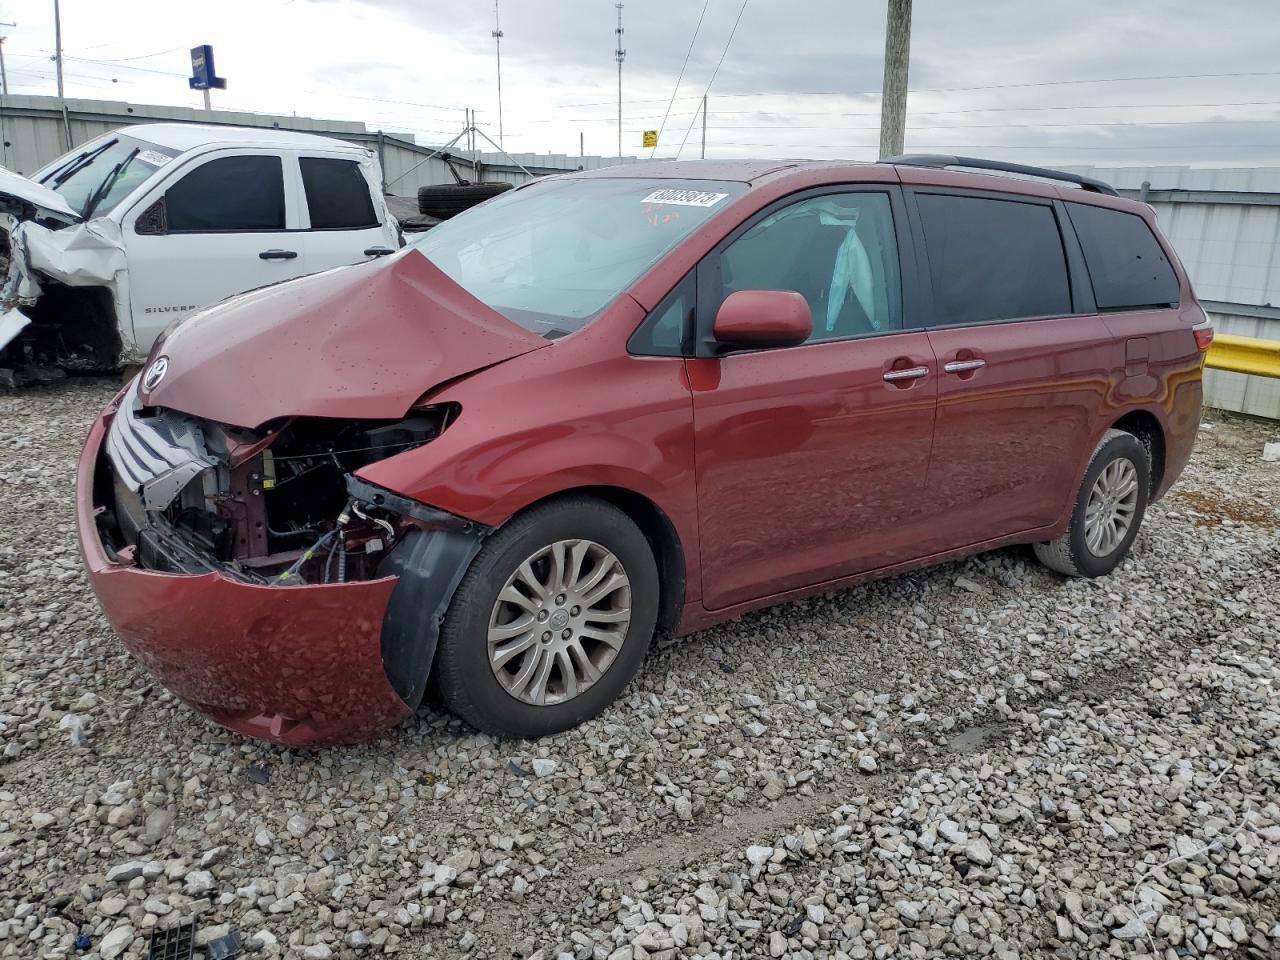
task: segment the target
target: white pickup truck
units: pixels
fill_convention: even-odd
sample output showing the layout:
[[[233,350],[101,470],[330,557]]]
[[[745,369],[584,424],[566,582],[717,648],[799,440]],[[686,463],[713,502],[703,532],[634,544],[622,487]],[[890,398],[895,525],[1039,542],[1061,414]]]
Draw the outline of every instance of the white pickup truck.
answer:
[[[401,232],[382,195],[377,155],[357,145],[319,136],[268,129],[158,123],[123,127],[90,141],[26,178],[0,168],[0,368],[55,366],[67,369],[103,370],[143,361],[154,339],[175,320],[229,296],[299,276],[390,254],[402,245]]]

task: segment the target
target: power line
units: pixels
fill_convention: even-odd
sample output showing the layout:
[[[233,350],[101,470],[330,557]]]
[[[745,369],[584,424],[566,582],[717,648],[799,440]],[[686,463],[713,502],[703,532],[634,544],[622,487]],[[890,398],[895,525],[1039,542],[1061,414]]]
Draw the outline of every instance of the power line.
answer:
[[[933,116],[996,112],[1022,112],[1119,109],[1180,109],[1248,106],[1269,106],[1280,105],[1280,100],[1210,102],[1202,103],[1126,104],[1062,105],[1031,107],[999,107],[928,111],[912,111],[917,116]],[[844,111],[810,111],[804,112],[784,111],[787,116],[879,116],[879,110],[850,112]],[[763,113],[779,113],[783,111],[751,110],[717,110],[717,116],[752,115]]]
[[[1004,89],[1031,88],[1056,85],[1085,85],[1124,82],[1280,76],[1280,71],[1259,71],[1252,72],[1124,77],[1046,81],[964,87],[913,88],[910,93],[949,93]],[[869,97],[877,96],[879,91],[776,91],[724,92],[718,93],[719,98],[816,96]],[[556,105],[560,108],[611,105],[607,100]],[[687,96],[676,99],[696,100],[701,97]],[[633,102],[664,102],[660,99]]]
[[[699,32],[709,5],[710,0],[704,0],[704,4],[696,25],[688,48],[677,78],[674,89],[659,127],[658,134],[651,152],[651,159],[656,151],[658,142],[660,142],[665,125],[677,95],[680,84],[687,66]]]
[[[702,97],[705,111],[706,98],[731,45],[749,0],[743,0],[740,8],[720,57],[712,73]],[[691,120],[676,155],[678,159],[692,130],[697,115]]]
[[[1169,126],[1215,124],[1255,124],[1280,123],[1280,117],[1274,118],[1218,119],[1164,121],[1091,121],[1064,123],[1043,122],[1039,123],[957,124],[925,124],[907,126],[909,130],[963,129],[1011,129],[1062,128],[1121,127],[1137,128],[1151,126]],[[720,130],[879,130],[879,125],[841,126],[825,125],[721,125]]]

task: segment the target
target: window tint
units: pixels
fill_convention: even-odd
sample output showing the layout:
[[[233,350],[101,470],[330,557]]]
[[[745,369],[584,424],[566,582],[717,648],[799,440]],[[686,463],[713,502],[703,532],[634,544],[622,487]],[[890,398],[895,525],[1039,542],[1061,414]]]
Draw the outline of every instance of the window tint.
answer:
[[[1178,303],[1179,298],[1178,280],[1162,249],[1145,221],[1137,215],[1087,204],[1067,203],[1067,208],[1083,250],[1099,310],[1111,310]]]
[[[899,265],[889,196],[879,193],[829,194],[800,201],[769,215],[732,243],[721,255],[722,298],[741,289],[782,289],[800,292],[809,303],[813,324],[812,341],[837,339],[901,328]]]
[[[256,231],[285,229],[285,205],[281,159],[273,156],[231,156],[212,160],[197,167],[168,189],[165,195],[167,229],[171,232]]]
[[[695,271],[691,271],[663,300],[637,329],[628,342],[628,349],[632,354],[659,356],[681,356],[685,353],[686,341],[692,336],[692,316],[694,308],[696,291]]]
[[[917,202],[924,232],[934,297],[935,325],[962,324],[1026,317],[1067,314],[1072,310],[1063,245],[1052,208],[1047,205],[954,195],[919,194]]]
[[[378,226],[368,184],[355,161],[336,159],[302,157],[299,161],[312,229],[336,229]]]

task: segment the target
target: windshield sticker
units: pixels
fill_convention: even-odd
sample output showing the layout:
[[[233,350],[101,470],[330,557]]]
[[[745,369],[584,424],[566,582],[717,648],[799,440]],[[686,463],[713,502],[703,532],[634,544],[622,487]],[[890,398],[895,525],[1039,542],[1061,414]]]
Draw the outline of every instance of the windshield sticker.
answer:
[[[136,159],[147,164],[158,167],[162,166],[170,162],[172,158],[162,153],[151,150],[142,150],[136,155]]]
[[[668,204],[701,207],[711,207],[727,197],[727,193],[704,192],[700,191],[673,189],[658,189],[644,198],[641,203]]]

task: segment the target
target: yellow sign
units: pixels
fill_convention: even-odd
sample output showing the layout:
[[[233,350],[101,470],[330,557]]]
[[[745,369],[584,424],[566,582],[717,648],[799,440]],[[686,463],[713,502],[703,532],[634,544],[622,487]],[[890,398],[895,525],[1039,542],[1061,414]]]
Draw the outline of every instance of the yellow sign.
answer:
[[[652,148],[657,146],[658,138],[658,131],[654,130],[644,130],[643,135],[642,147],[647,148]]]

